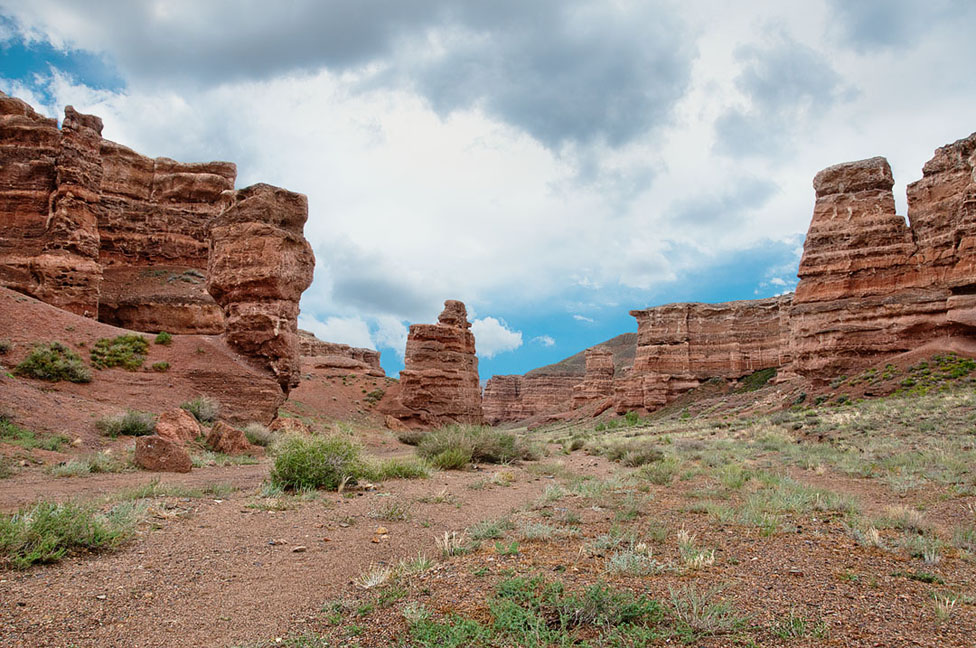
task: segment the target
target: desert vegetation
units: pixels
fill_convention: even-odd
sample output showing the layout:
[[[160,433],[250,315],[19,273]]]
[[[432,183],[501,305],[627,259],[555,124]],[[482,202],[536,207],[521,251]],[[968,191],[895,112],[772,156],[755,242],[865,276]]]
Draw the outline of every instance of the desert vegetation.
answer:
[[[14,375],[54,382],[65,381],[80,383],[90,382],[92,377],[90,369],[86,366],[79,355],[63,343],[55,341],[47,343],[36,344],[25,359],[16,366],[13,371]]]

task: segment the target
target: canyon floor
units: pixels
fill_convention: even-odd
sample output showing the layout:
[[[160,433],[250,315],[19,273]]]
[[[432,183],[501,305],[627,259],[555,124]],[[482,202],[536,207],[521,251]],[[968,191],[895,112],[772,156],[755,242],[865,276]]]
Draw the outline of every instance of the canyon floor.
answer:
[[[541,460],[434,473],[426,479],[391,480],[342,492],[280,493],[266,486],[272,458],[248,465],[206,466],[185,475],[156,476],[137,471],[58,478],[38,464],[19,469],[0,482],[0,509],[10,512],[34,500],[87,500],[103,508],[130,502],[143,513],[136,537],[113,552],[72,554],[55,564],[0,571],[0,646],[381,646],[675,645],[714,646],[970,646],[976,629],[976,398],[965,360],[938,356],[903,369],[901,392],[872,400],[851,399],[846,393],[885,378],[872,371],[837,382],[830,396],[807,397],[788,409],[756,414],[754,405],[782,397],[782,389],[770,385],[748,394],[708,394],[676,404],[649,418],[618,417],[510,431],[546,450]],[[383,458],[413,455],[393,434],[365,420],[330,425],[363,440],[367,455]],[[324,427],[305,403],[305,416]]]

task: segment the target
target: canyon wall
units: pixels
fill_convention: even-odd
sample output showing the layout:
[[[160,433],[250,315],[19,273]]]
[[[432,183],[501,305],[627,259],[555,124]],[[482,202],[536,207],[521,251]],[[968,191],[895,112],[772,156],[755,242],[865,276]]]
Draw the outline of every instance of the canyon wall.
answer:
[[[799,270],[799,278],[792,313],[793,371],[818,381],[855,370],[940,337],[973,334],[976,323],[976,134],[940,148],[924,167],[922,179],[907,186],[909,223],[895,212],[891,169],[883,157],[829,167],[815,176],[816,203]]]
[[[684,392],[711,378],[736,379],[762,369],[784,366],[790,362],[790,295],[768,299],[714,304],[690,303],[673,304],[631,312],[638,322],[637,350],[633,370],[614,384],[614,406],[619,413],[632,409],[655,410]]]
[[[414,324],[410,326],[405,353],[405,367],[400,373],[399,385],[393,404],[384,408],[384,413],[390,414],[407,425],[426,427],[451,423],[480,424],[484,421],[474,336],[470,329],[465,306],[461,301],[447,300],[436,324]]]
[[[151,159],[101,137],[102,120],[67,107],[61,128],[20,100],[0,93],[0,280],[0,285],[32,296],[64,310],[118,326],[146,332],[223,334],[230,346],[273,374],[284,393],[299,380],[298,306],[301,293],[310,285],[315,258],[302,232],[308,214],[305,196],[262,184],[235,191],[236,166],[226,162],[184,164],[165,158]]]
[[[613,390],[613,382],[615,372],[613,354],[610,350],[598,346],[586,350],[585,357],[585,372],[583,381],[573,387],[572,407],[576,409],[595,401],[601,401],[610,396]]]
[[[338,374],[361,373],[376,377],[382,377],[386,375],[380,364],[380,352],[372,349],[361,348],[319,340],[313,333],[299,329],[299,335],[300,355],[304,358],[303,365],[326,371],[332,371]]]

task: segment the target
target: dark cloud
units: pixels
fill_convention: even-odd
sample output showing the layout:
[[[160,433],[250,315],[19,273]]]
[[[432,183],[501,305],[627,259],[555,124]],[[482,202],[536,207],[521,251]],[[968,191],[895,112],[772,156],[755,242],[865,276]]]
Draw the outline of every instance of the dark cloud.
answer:
[[[476,107],[527,132],[551,148],[570,143],[604,142],[616,147],[670,120],[671,110],[686,88],[694,53],[693,40],[665,2],[641,4],[628,10],[597,0],[497,0],[490,2],[454,2],[450,0],[312,0],[270,3],[263,0],[153,3],[98,0],[80,6],[65,0],[35,0],[28,9],[8,9],[25,29],[40,35],[49,24],[75,25],[65,36],[80,48],[104,50],[131,84],[217,84],[228,81],[261,80],[283,74],[327,68],[336,72],[369,70],[374,82],[414,88],[441,114]]]
[[[830,7],[838,19],[833,23],[840,37],[849,45],[860,52],[876,49],[898,49],[912,47],[936,25],[950,21],[960,25],[968,25],[968,29],[972,29],[975,4],[970,0],[929,0],[922,2],[915,0],[829,0]]]
[[[849,98],[853,91],[845,86],[843,79],[827,62],[823,55],[780,34],[772,44],[764,47],[749,46],[738,49],[734,56],[741,65],[741,71],[734,81],[736,87],[750,102],[749,108],[730,108],[716,119],[716,150],[733,156],[774,154],[788,145],[794,128],[806,118],[826,111],[838,101]]]

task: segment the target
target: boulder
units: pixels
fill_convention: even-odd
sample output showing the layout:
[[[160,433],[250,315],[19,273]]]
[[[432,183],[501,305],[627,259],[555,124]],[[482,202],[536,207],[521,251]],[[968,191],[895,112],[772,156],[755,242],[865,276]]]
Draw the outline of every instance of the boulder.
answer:
[[[298,419],[292,418],[288,418],[278,417],[269,425],[268,429],[273,432],[288,434],[303,434],[308,435],[312,434],[312,428],[306,423]]]
[[[263,454],[263,448],[250,444],[242,430],[233,427],[221,421],[217,421],[210,430],[205,443],[211,450],[229,455],[237,455],[246,454],[258,456]]]
[[[177,408],[160,414],[156,427],[156,435],[183,445],[194,442],[200,434],[200,425],[194,417],[182,408]]]
[[[192,461],[185,447],[179,442],[156,435],[137,437],[135,446],[134,463],[143,469],[158,472],[177,472],[181,473],[190,472],[192,465]]]

